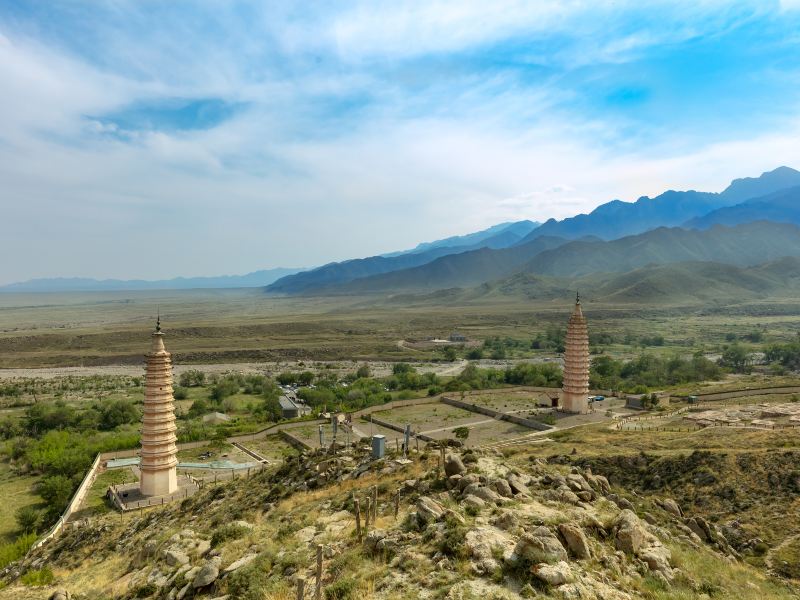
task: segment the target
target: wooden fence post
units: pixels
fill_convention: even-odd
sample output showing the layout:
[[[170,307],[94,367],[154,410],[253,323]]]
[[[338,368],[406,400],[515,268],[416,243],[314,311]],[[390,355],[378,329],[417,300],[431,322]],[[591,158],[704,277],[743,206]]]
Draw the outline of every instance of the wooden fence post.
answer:
[[[323,546],[318,543],[317,548],[316,580],[315,600],[321,600],[322,590],[322,578],[323,556]]]
[[[356,528],[357,536],[359,543],[362,542],[362,534],[360,512],[360,504],[358,499],[354,499],[354,507],[356,523]]]
[[[296,600],[304,600],[305,594],[305,578],[301,576],[297,581],[297,589]]]
[[[365,534],[368,533],[370,523],[371,509],[371,499],[369,496],[366,498],[365,511],[365,519],[364,530]]]

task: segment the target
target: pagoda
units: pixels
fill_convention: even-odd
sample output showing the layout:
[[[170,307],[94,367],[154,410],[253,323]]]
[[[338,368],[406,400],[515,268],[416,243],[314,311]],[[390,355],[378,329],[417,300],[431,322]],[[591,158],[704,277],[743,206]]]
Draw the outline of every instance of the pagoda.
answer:
[[[144,410],[141,436],[140,493],[145,496],[163,496],[171,494],[178,490],[177,471],[176,426],[175,422],[171,357],[165,348],[159,318],[152,336],[152,344],[150,353],[146,355],[146,364]]]
[[[574,413],[584,414],[589,412],[588,396],[589,388],[589,348],[587,324],[586,319],[582,312],[580,298],[577,294],[573,313],[569,319],[566,338],[561,399],[561,405],[564,411]]]

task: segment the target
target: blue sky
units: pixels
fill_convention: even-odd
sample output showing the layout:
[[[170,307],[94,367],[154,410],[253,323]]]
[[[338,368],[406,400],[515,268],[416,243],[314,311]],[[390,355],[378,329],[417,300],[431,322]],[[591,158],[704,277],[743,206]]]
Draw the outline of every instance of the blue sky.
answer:
[[[503,221],[571,216],[614,198],[629,200],[671,189],[721,190],[734,177],[752,176],[783,164],[800,168],[800,0],[780,2],[572,2],[324,2],[316,3],[147,1],[7,2],[0,3],[0,206],[2,221],[0,283],[46,276],[137,277],[147,278],[238,273],[276,266],[308,266],[414,246],[417,242],[475,230]]]

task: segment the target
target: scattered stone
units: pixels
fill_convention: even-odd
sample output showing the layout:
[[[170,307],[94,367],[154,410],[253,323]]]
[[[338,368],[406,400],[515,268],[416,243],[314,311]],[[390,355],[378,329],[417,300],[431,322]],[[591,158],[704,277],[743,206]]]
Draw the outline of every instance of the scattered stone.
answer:
[[[462,505],[466,508],[471,508],[475,510],[480,510],[486,506],[486,502],[482,499],[474,495],[470,494],[465,497],[462,501]]]
[[[544,563],[531,566],[531,573],[539,579],[552,586],[557,586],[562,585],[568,582],[572,574],[570,566],[567,562],[561,561],[553,565]]]
[[[190,562],[190,557],[183,552],[179,550],[174,549],[170,549],[165,552],[165,557],[166,563],[170,566],[174,567],[186,564]]]
[[[628,554],[634,554],[649,540],[650,535],[645,529],[640,520],[632,510],[624,509],[618,516],[615,522],[616,531],[615,544],[616,548]]]
[[[591,553],[590,548],[584,532],[577,526],[571,524],[563,523],[559,525],[559,531],[566,541],[568,549],[576,558],[580,559],[591,558]]]
[[[664,499],[659,502],[660,506],[666,511],[673,515],[678,517],[682,517],[683,515],[682,511],[676,501],[672,499]]]
[[[228,565],[223,571],[224,574],[228,574],[237,570],[245,566],[257,558],[257,554],[248,554]]]
[[[535,528],[529,533],[523,534],[515,546],[511,559],[512,563],[518,560],[522,560],[532,564],[545,563],[554,563],[568,560],[568,556],[566,551],[561,543],[555,535],[546,527],[541,526]]]
[[[417,511],[417,516],[420,523],[424,525],[428,523],[437,521],[443,517],[445,513],[445,508],[440,504],[428,496],[421,496],[417,501],[416,505]]]
[[[506,480],[500,479],[493,482],[493,488],[500,496],[509,498],[513,496],[513,493],[509,484]]]
[[[460,457],[456,455],[451,454],[446,456],[444,468],[445,473],[448,477],[454,475],[463,475],[467,469]]]
[[[219,576],[219,567],[217,561],[211,560],[206,563],[199,571],[192,582],[192,586],[195,590],[209,585],[215,581]]]
[[[507,477],[507,481],[512,491],[516,494],[521,494],[529,496],[531,495],[530,489],[528,487],[520,476],[513,474],[511,474]]]

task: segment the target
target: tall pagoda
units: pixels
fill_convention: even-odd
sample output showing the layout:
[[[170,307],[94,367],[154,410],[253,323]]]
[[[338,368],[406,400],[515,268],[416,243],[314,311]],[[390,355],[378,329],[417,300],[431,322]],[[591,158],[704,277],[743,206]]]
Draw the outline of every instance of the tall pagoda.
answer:
[[[561,402],[562,409],[568,412],[584,414],[589,412],[588,394],[589,390],[589,347],[587,323],[581,308],[580,296],[576,294],[576,303],[568,324],[565,348]]]
[[[171,494],[178,490],[177,471],[176,426],[175,422],[171,355],[165,348],[159,318],[152,336],[152,344],[150,353],[146,355],[146,365],[144,411],[141,435],[141,463],[140,492],[146,496],[162,496]]]

